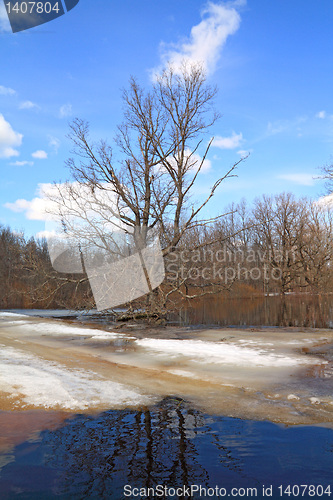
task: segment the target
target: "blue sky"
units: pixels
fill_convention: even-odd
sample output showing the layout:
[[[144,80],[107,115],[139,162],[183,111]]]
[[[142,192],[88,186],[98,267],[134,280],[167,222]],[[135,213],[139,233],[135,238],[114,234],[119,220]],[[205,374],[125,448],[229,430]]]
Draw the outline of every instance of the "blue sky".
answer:
[[[72,146],[66,137],[69,123],[75,116],[89,120],[93,137],[112,140],[117,126],[122,120],[121,88],[126,87],[130,76],[134,75],[147,88],[151,83],[151,72],[169,59],[176,60],[181,57],[200,58],[207,69],[209,83],[219,87],[217,107],[223,116],[212,132],[216,139],[209,155],[210,167],[203,172],[195,196],[203,197],[213,182],[247,151],[251,153],[248,159],[239,166],[237,178],[230,179],[221,186],[210,206],[208,215],[215,215],[227,205],[244,197],[251,202],[255,196],[290,191],[296,195],[317,198],[324,193],[323,182],[312,178],[319,174],[317,168],[332,161],[333,139],[332,55],[333,51],[333,4],[331,0],[294,0],[289,2],[258,0],[206,3],[199,0],[125,0],[121,1],[80,0],[79,4],[69,13],[47,24],[16,34],[11,33],[5,12],[0,10],[0,223],[33,234],[43,230],[44,224],[38,217],[38,185],[66,180],[69,176],[64,164]]]

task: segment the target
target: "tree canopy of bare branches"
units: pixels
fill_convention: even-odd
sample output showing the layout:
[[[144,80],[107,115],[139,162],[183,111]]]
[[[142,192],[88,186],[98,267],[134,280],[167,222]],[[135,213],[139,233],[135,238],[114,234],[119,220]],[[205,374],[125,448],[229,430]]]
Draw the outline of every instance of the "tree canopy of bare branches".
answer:
[[[128,89],[123,91],[124,118],[111,145],[103,139],[97,143],[91,140],[89,124],[81,119],[75,119],[70,126],[69,136],[73,144],[73,156],[66,162],[73,178],[65,184],[55,185],[57,192],[50,196],[55,211],[67,236],[79,239],[83,236],[90,241],[94,240],[109,253],[119,249],[119,233],[112,241],[108,235],[111,226],[128,235],[134,235],[135,242],[140,239],[144,242],[138,246],[142,249],[151,231],[159,237],[163,258],[174,251],[182,242],[186,243],[186,236],[221,219],[224,214],[219,214],[215,217],[204,219],[201,214],[224,180],[234,175],[234,171],[242,159],[230,167],[214,181],[205,198],[198,200],[193,199],[194,186],[200,181],[200,174],[204,168],[213,139],[210,130],[219,117],[214,104],[217,90],[208,84],[201,66],[183,66],[182,73],[175,73],[170,66],[159,76],[149,90],[143,89],[135,79],[131,78]],[[71,222],[80,218],[84,223],[78,226]]]
[[[184,67],[181,74],[175,74],[170,67],[158,78],[150,90],[146,91],[132,77],[128,90],[123,91],[124,113],[124,121],[118,128],[118,132],[112,147],[104,141],[95,144],[90,140],[88,123],[78,118],[71,125],[70,137],[74,145],[74,155],[67,163],[75,181],[88,186],[97,193],[96,197],[103,199],[102,191],[111,191],[114,201],[113,206],[109,205],[109,217],[119,217],[124,228],[157,228],[162,243],[164,256],[176,247],[186,232],[199,224],[213,222],[200,220],[200,213],[210,200],[223,180],[232,175],[237,163],[215,181],[206,198],[198,204],[191,199],[192,190],[203,167],[213,139],[207,134],[219,116],[214,109],[214,101],[216,89],[207,84],[204,73],[199,66]]]

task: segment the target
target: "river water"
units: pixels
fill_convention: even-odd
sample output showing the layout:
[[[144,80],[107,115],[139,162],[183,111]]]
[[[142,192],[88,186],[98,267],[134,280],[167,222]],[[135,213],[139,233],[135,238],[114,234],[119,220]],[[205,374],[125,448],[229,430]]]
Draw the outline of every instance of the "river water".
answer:
[[[333,331],[329,329],[290,328],[167,328],[151,329],[129,324],[125,330],[88,324],[2,312],[0,316],[0,488],[4,498],[124,498],[124,486],[151,487],[161,484],[177,487],[199,484],[207,487],[236,488],[272,486],[275,498],[289,498],[278,494],[280,484],[307,484],[328,486],[333,464],[333,360],[332,355]]]
[[[320,328],[333,328],[333,295],[290,294],[283,296],[260,296],[239,298],[214,296],[210,297],[204,297],[200,300],[192,301],[186,306],[181,309],[179,313],[170,315],[170,320],[186,325],[213,325],[226,326],[230,325],[243,326],[286,326]]]
[[[299,485],[307,485],[320,494],[325,491],[321,498],[328,498],[328,485],[332,488],[333,446],[333,431],[318,427],[285,427],[270,423],[237,419],[203,413],[188,403],[176,398],[167,398],[152,407],[139,410],[110,410],[96,416],[80,415],[70,418],[55,429],[44,430],[7,452],[7,461],[0,473],[1,498],[48,499],[56,498],[77,499],[95,498],[119,500],[125,498],[138,498],[136,487],[147,493],[139,498],[208,498],[221,498],[229,495],[236,488],[241,496],[259,498],[267,498],[262,491],[271,492],[270,498],[291,498],[286,494],[280,495],[282,486],[284,491],[291,484],[294,489]],[[169,489],[168,494],[159,496],[148,493],[158,486]],[[178,488],[184,492],[192,486],[193,495],[173,495],[173,489]],[[319,496],[304,494],[303,498],[319,498]]]

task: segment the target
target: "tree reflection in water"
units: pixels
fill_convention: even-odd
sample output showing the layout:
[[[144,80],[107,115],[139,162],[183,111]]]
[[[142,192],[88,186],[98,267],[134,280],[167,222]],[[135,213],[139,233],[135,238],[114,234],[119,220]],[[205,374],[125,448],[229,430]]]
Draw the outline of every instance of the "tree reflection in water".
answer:
[[[333,298],[332,294],[324,295],[297,294],[283,296],[232,298],[215,296],[203,298],[190,303],[177,314],[170,314],[169,321],[186,325],[215,325],[226,326],[230,325],[251,326],[287,326],[319,328],[333,328]]]
[[[140,487],[153,487],[158,484],[175,485],[208,484],[209,478],[207,471],[201,464],[195,444],[195,439],[205,424],[205,418],[199,411],[189,407],[177,398],[168,398],[154,408],[136,411],[124,410],[106,412],[96,418],[83,416],[76,417],[70,424],[52,433],[44,432],[43,443],[52,449],[47,459],[47,465],[51,467],[59,467],[58,456],[62,457],[61,473],[58,479],[59,493],[70,495],[80,491],[85,498],[91,495],[120,498],[125,484]]]
[[[97,498],[118,500],[124,498],[123,491],[125,484],[134,487],[155,487],[161,485],[176,487],[199,485],[206,487],[257,487],[260,492],[264,484],[329,484],[333,467],[333,431],[327,428],[309,427],[284,428],[268,422],[256,422],[204,414],[179,398],[169,397],[150,409],[132,410],[111,410],[96,416],[79,415],[69,420],[55,431],[42,431],[39,441],[23,443],[14,449],[15,460],[0,470],[0,484],[1,498],[26,498],[52,498],[57,497],[75,499]]]

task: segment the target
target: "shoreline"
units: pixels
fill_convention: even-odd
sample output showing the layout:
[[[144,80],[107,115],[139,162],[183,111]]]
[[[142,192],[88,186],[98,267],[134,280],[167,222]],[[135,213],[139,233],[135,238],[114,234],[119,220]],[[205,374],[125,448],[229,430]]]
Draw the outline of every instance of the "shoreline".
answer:
[[[0,339],[4,352],[9,351],[4,366],[12,363],[11,357],[16,356],[16,364],[7,379],[14,388],[5,392],[0,386],[0,409],[13,411],[40,408],[46,408],[70,414],[77,413],[95,414],[113,408],[146,406],[150,407],[167,396],[174,395],[188,401],[202,411],[213,414],[262,421],[267,420],[288,425],[333,425],[332,364],[330,353],[333,343],[333,330],[292,327],[266,328],[212,328],[139,325],[131,324],[116,329],[112,326],[74,320],[16,316],[2,317]],[[43,387],[31,388],[18,377],[13,381],[17,370],[22,370],[28,377],[38,373],[39,379],[34,379],[36,385],[43,376],[46,384],[61,385],[53,398],[44,393]]]

